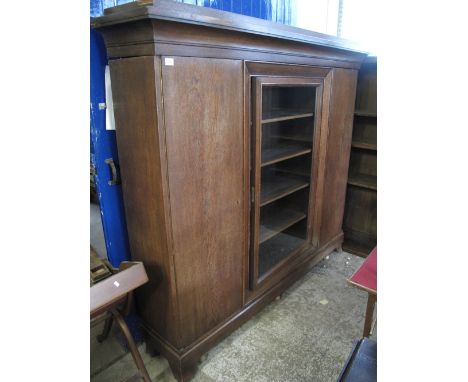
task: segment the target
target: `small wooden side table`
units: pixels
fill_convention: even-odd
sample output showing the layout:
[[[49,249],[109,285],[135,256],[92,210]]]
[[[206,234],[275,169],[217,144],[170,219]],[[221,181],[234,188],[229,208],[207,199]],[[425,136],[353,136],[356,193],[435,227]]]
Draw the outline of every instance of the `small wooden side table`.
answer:
[[[363,333],[363,337],[368,337],[370,334],[372,326],[374,309],[377,299],[377,246],[371,252],[364,262],[352,276],[348,281],[351,284],[368,292],[368,299],[366,311],[364,328]]]
[[[134,290],[149,281],[143,263],[139,262],[122,262],[118,271],[104,279],[91,286],[90,291],[90,313],[91,321],[101,315],[105,315],[106,320],[103,333],[97,338],[100,343],[108,336],[113,322],[115,320],[122,332],[125,338],[134,361],[138,369],[139,373],[131,378],[133,382],[136,378],[140,378],[147,382],[152,382],[136,345],[129,329],[123,317],[128,314],[132,301]]]

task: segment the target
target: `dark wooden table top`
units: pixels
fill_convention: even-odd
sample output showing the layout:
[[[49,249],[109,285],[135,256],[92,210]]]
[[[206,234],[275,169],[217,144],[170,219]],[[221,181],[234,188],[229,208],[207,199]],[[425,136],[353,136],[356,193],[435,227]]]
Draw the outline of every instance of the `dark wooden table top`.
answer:
[[[128,262],[128,267],[103,280],[90,287],[90,312],[91,318],[97,317],[98,315],[123,302],[127,298],[127,294],[142,285],[149,281],[143,264],[140,262]]]

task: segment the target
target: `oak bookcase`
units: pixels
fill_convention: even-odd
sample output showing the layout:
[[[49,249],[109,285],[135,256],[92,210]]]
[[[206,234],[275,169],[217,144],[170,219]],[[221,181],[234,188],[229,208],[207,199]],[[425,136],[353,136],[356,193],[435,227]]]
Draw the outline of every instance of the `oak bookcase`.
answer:
[[[124,201],[132,258],[144,262],[150,281],[137,291],[137,304],[148,346],[166,357],[178,381],[191,380],[200,356],[271,301],[334,249],[341,248],[343,237],[342,229],[358,69],[367,55],[348,42],[337,38],[245,16],[163,0],[131,3],[107,9],[93,24],[104,36],[109,60]]]

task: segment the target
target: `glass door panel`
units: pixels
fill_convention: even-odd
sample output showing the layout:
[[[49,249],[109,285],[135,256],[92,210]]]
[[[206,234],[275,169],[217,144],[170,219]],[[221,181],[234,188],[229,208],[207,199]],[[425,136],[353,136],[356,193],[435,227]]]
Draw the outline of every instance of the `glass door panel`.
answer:
[[[253,226],[251,256],[252,271],[251,282],[254,288],[273,272],[285,260],[307,246],[309,239],[308,224],[310,205],[311,175],[317,87],[319,84],[306,79],[267,78],[262,77],[254,80],[255,102],[254,135],[255,143],[253,161],[254,205],[252,219]]]

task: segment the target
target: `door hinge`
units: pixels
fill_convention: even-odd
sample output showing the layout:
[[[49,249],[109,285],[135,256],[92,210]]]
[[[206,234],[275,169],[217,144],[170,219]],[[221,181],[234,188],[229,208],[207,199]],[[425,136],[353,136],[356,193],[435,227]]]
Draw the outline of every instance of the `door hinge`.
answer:
[[[255,201],[255,188],[253,187],[251,187],[251,202],[254,203]]]

